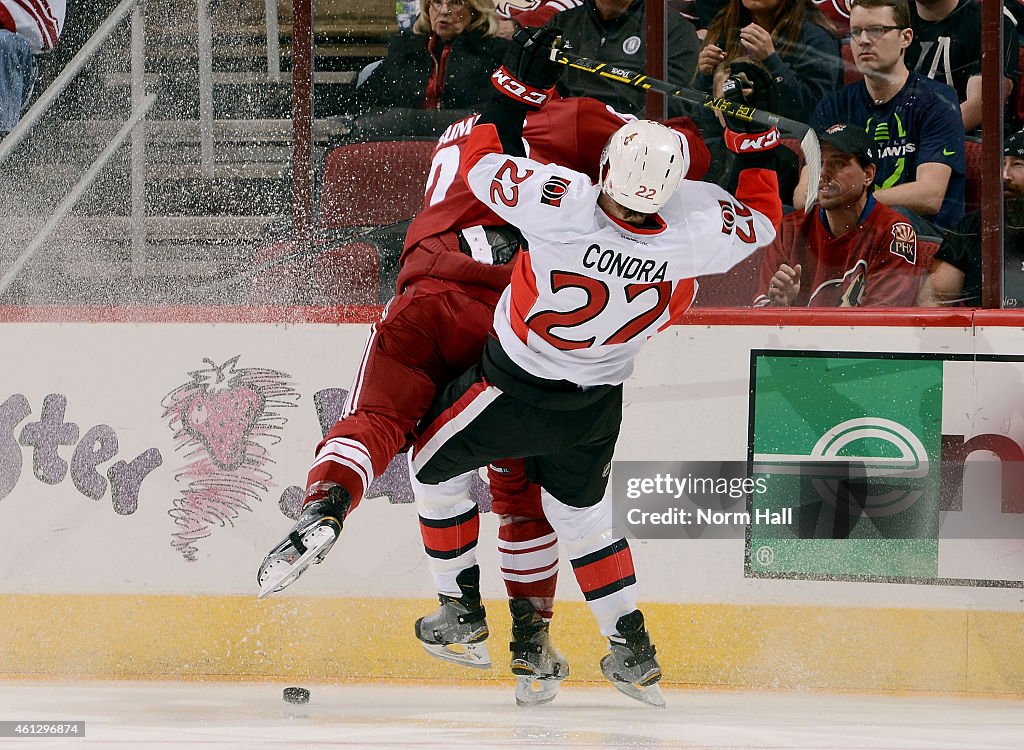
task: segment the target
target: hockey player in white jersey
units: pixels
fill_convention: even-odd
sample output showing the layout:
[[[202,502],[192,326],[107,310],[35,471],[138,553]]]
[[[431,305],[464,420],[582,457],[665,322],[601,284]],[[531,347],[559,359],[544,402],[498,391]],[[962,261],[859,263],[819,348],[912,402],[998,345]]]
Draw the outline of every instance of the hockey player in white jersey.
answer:
[[[447,489],[470,481],[472,471],[500,458],[526,458],[528,477],[541,486],[544,512],[567,550],[576,578],[610,648],[600,663],[603,674],[624,694],[653,705],[665,705],[656,684],[663,674],[637,603],[637,587],[629,545],[613,534],[608,475],[621,420],[622,386],[644,341],[678,320],[694,300],[697,276],[724,272],[775,237],[781,206],[771,150],[779,144],[778,131],[747,133],[741,124],[726,131],[726,142],[741,158],[736,198],[715,185],[684,180],[689,162],[685,143],[669,129],[645,119],[626,124],[610,138],[603,155],[599,184],[568,168],[534,162],[525,156],[521,138],[524,112],[545,105],[562,68],[549,60],[555,29],[516,32],[521,49],[491,78],[500,95],[487,105],[463,152],[459,173],[480,200],[522,232],[525,240],[508,287],[497,306],[492,337],[478,365],[447,386],[426,417],[411,460],[421,490],[444,482]],[[533,664],[548,664],[541,641],[533,650]],[[744,82],[733,79],[726,90],[737,96]],[[445,605],[426,620],[443,617]],[[533,674],[543,679],[540,665]]]

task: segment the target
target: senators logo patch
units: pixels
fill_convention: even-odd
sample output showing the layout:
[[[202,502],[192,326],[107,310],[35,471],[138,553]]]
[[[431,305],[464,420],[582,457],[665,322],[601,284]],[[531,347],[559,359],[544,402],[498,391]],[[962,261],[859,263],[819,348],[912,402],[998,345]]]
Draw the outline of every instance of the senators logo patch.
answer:
[[[554,206],[559,208],[562,198],[566,195],[570,180],[559,176],[551,176],[544,184],[542,188],[541,203]]]
[[[908,223],[900,222],[893,225],[891,229],[893,239],[890,245],[890,252],[902,258],[912,265],[916,265],[917,255],[917,239],[915,229]]]

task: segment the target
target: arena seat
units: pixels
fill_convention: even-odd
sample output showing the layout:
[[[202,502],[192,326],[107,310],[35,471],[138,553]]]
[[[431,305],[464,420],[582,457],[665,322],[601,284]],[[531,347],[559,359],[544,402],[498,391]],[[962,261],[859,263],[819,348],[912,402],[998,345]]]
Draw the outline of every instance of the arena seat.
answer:
[[[980,140],[973,140],[969,139],[965,141],[966,165],[965,194],[965,207],[968,212],[980,209],[982,173],[982,150]]]
[[[279,242],[261,248],[254,257],[254,268],[277,261],[282,261],[253,276],[250,286],[250,302],[255,305],[378,305],[380,278],[378,247],[366,242],[334,243],[318,239],[309,253],[301,254],[293,242]],[[290,254],[296,257],[285,260]]]
[[[848,39],[840,43],[841,54],[843,61],[844,75],[843,84],[848,85],[863,80],[863,75],[856,67],[853,54],[852,47]]]
[[[251,303],[263,305],[376,305],[393,294],[393,277],[381,282],[381,249],[375,241],[346,241],[345,236],[331,238],[332,230],[385,227],[410,219],[422,207],[424,188],[435,141],[431,139],[356,143],[337,147],[327,157],[324,169],[317,234],[309,253],[300,253],[293,242],[277,242],[261,248],[253,259],[255,267],[279,261],[253,277],[250,286]]]
[[[320,226],[327,229],[363,226],[382,226],[409,219],[422,207],[424,190],[435,140],[403,140],[359,143],[341,146],[333,150],[326,159],[320,205]]]
[[[917,266],[922,270],[922,282],[929,269],[940,244],[936,242],[925,240],[919,240],[918,245],[918,259]]]

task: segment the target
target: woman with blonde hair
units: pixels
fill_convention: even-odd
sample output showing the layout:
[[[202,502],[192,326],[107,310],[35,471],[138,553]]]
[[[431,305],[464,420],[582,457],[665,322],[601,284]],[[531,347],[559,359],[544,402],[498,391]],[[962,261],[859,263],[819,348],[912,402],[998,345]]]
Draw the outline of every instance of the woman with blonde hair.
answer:
[[[821,97],[842,87],[843,68],[839,42],[831,24],[818,9],[806,0],[728,0],[709,25],[702,49],[699,54],[694,86],[710,93],[713,70],[722,62],[744,56],[752,58],[766,67],[773,78],[772,97],[777,113],[796,120],[807,121]]]
[[[420,13],[411,30],[400,32],[389,44],[387,56],[355,91],[356,107],[359,113],[396,108],[418,110],[470,110],[476,107],[490,87],[490,75],[501,63],[508,43],[497,36],[498,22],[493,0],[422,0]],[[446,120],[450,122],[461,115],[454,111]]]

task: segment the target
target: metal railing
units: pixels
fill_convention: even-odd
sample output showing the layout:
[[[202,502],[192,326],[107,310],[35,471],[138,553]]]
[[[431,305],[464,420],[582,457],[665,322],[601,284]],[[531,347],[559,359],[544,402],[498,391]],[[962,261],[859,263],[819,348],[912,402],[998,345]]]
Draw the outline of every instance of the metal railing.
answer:
[[[267,41],[267,71],[269,79],[276,82],[281,79],[279,26],[277,0],[265,0],[265,14]]]
[[[199,86],[199,107],[201,169],[204,176],[210,178],[215,177],[214,142],[213,90],[214,85],[213,62],[213,27],[210,10],[210,0],[197,0],[198,60]],[[280,30],[277,4],[277,0],[265,0],[267,79],[274,83],[282,81],[281,64]]]
[[[131,12],[131,86],[132,114],[57,207],[26,248],[0,278],[0,296],[4,293],[90,187],[126,139],[131,135],[131,214],[133,263],[140,261],[145,238],[145,133],[141,124],[155,101],[155,95],[146,95],[144,78],[145,68],[144,21],[141,0],[122,0],[22,118],[19,123],[0,144],[0,166],[4,163],[17,146],[23,141],[61,94]]]
[[[0,143],[0,165],[4,162],[9,155],[24,139],[48,110],[56,99],[62,93],[130,12],[134,12],[143,0],[122,0],[68,64],[21,119],[18,125]],[[137,16],[133,15],[132,23],[142,25],[141,11]],[[133,85],[135,71],[133,58]]]
[[[46,242],[82,196],[92,185],[107,163],[144,118],[155,100],[155,95],[147,95],[130,117],[56,209],[28,246],[0,278],[0,297],[4,294],[34,255]],[[133,229],[139,226],[133,220]]]

